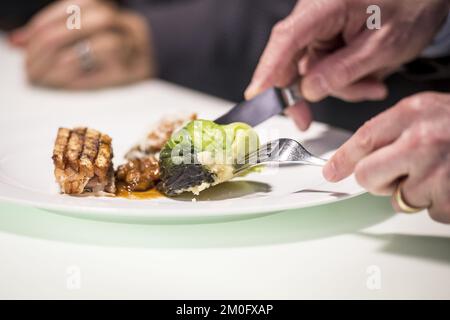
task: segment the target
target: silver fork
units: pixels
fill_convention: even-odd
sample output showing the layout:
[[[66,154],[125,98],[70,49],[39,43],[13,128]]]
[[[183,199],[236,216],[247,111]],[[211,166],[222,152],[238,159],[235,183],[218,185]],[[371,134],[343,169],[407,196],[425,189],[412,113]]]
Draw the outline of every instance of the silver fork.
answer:
[[[248,154],[236,164],[234,166],[233,174],[238,175],[244,171],[263,164],[297,164],[317,166],[323,166],[328,161],[314,155],[307,150],[296,140],[283,138],[275,140],[261,146],[255,151]]]

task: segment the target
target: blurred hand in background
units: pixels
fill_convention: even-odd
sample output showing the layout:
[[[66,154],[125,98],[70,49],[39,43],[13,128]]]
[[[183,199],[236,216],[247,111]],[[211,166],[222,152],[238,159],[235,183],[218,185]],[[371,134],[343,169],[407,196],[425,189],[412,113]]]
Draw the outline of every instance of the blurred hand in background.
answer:
[[[151,77],[155,74],[155,69],[150,41],[150,33],[148,25],[139,14],[117,7],[112,2],[97,0],[67,0],[54,2],[39,12],[23,27],[13,32],[10,37],[12,44],[24,48],[26,57],[26,74],[31,82],[38,85],[70,89],[92,89],[129,83]],[[81,24],[79,29],[70,29],[65,25],[69,15],[66,11],[70,5],[78,5],[80,9]]]
[[[274,27],[268,44],[261,58],[250,85],[246,91],[246,98],[250,98],[272,86],[282,87],[292,83],[296,78],[301,77],[301,90],[306,99],[312,102],[318,101],[328,96],[333,96],[347,101],[380,100],[386,97],[387,89],[382,81],[384,77],[419,55],[432,41],[449,12],[449,4],[448,0],[327,0],[301,0],[291,14]],[[306,103],[300,103],[286,111],[292,116],[300,129],[306,130],[311,122],[311,113]],[[369,30],[366,26],[368,16],[367,9],[371,5],[378,5],[381,9],[381,30]]]

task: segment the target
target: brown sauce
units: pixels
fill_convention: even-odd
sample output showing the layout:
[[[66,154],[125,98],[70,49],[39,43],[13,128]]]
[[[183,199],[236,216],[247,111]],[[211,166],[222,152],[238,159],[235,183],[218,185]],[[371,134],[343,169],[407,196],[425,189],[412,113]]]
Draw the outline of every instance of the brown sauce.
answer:
[[[131,191],[124,185],[120,185],[120,183],[117,187],[116,196],[119,197],[128,199],[133,200],[143,200],[154,199],[163,197],[163,196],[156,188],[152,188],[146,191]]]

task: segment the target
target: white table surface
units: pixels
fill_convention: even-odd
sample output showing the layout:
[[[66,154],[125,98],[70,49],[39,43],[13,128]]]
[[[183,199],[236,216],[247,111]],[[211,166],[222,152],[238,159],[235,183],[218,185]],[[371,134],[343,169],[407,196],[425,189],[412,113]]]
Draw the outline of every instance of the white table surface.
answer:
[[[387,199],[364,195],[359,197],[331,205],[285,212],[255,219],[213,224],[169,225],[135,225],[90,221],[61,216],[32,208],[0,203],[0,298],[59,298],[190,299],[287,299],[314,298],[450,298],[450,227],[432,222],[425,212],[411,216],[394,214]],[[228,105],[220,100],[157,81],[144,83],[129,87],[88,93],[70,93],[32,88],[26,83],[22,68],[22,55],[0,40],[0,118],[5,112],[28,113],[39,112],[39,97],[53,95],[62,99],[99,100],[109,103],[125,100],[139,101],[162,93],[173,96],[182,95],[187,106],[205,102]]]

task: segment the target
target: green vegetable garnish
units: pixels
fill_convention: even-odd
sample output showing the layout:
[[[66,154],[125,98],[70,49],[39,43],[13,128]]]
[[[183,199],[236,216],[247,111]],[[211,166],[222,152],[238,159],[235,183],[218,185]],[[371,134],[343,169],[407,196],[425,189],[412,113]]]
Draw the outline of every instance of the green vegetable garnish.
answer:
[[[245,155],[256,150],[259,145],[259,139],[257,133],[248,125],[244,123],[234,123],[227,125],[220,125],[208,120],[195,120],[188,123],[185,127],[173,134],[160,153],[161,182],[158,188],[167,195],[171,196],[186,192],[197,194],[208,187],[219,184],[232,178],[234,165],[243,161]]]

